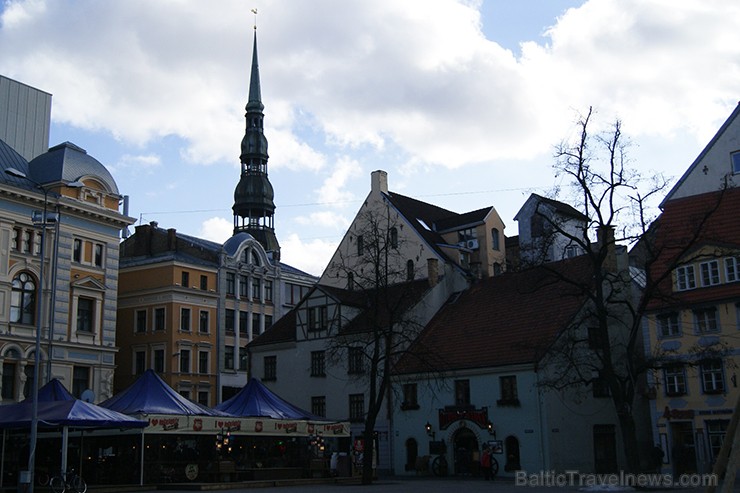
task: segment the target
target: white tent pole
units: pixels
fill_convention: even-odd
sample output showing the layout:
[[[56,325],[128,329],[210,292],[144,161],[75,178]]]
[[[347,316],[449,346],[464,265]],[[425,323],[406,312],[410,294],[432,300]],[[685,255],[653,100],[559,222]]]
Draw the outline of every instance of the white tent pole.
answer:
[[[144,486],[144,439],[145,435],[144,430],[142,427],[141,438],[141,445],[140,450],[141,448],[140,459],[140,485]]]
[[[7,430],[3,429],[2,438],[2,452],[0,456],[0,487],[1,489],[3,485],[2,483],[4,475],[4,467],[5,451],[6,431]]]
[[[67,469],[68,441],[68,427],[64,426],[62,429],[62,439],[61,462],[61,472],[65,473]],[[50,472],[50,476],[53,476],[54,474]]]

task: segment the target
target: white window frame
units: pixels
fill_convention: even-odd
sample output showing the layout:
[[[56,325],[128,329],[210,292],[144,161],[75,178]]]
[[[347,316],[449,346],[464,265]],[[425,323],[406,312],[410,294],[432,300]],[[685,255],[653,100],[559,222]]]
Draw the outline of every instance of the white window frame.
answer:
[[[725,392],[726,387],[725,383],[723,365],[721,360],[717,359],[718,360],[710,360],[702,362],[700,367],[701,371],[701,381],[703,394],[713,394]]]
[[[696,288],[696,281],[694,265],[685,265],[683,266],[677,267],[675,272],[676,276],[676,291],[684,291],[694,289]]]
[[[720,328],[719,323],[719,314],[716,307],[707,307],[705,308],[697,309],[693,310],[693,313],[695,325],[695,332],[698,334],[712,333],[719,332]]]
[[[732,173],[735,174],[740,174],[740,151],[736,151],[731,153],[731,165]]]
[[[703,287],[718,285],[720,282],[720,275],[719,264],[718,260],[713,260],[700,263],[701,283]]]
[[[657,334],[660,339],[679,336],[681,335],[681,323],[679,313],[675,312],[666,312],[668,313],[663,313],[656,316]]]
[[[687,385],[685,367],[676,365],[664,368],[664,372],[665,392],[667,396],[674,396],[685,395],[687,392]]]
[[[730,283],[740,281],[740,260],[736,257],[727,257],[724,259],[725,267],[725,282]]]

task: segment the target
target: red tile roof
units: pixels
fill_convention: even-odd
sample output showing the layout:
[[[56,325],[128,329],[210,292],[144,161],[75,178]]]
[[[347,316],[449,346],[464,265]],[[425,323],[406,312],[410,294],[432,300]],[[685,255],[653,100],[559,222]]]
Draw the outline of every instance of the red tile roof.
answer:
[[[724,284],[674,293],[670,271],[683,261],[690,262],[693,254],[703,247],[713,246],[726,251],[728,249],[740,252],[740,188],[729,188],[723,191],[708,193],[671,200],[665,203],[663,211],[655,225],[655,238],[656,250],[661,253],[651,267],[651,277],[656,280],[665,277],[659,285],[661,296],[655,296],[648,306],[648,310],[659,310],[670,306],[705,302],[737,296],[740,289],[740,283]]]
[[[590,277],[591,268],[587,257],[583,256],[513,273],[508,273],[481,281],[448,301],[427,326],[417,340],[397,364],[396,374],[481,368],[535,362],[541,357],[541,349],[553,341],[559,332],[564,329],[585,301],[585,294],[577,287],[558,279],[557,273],[586,282]]]

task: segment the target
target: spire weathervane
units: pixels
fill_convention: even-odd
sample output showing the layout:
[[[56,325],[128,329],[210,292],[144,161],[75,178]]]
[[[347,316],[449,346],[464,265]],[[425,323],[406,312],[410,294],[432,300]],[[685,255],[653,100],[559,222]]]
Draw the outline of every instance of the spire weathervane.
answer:
[[[251,9],[251,11],[254,15],[254,29],[256,32],[257,26],[257,15],[258,11],[257,8],[255,8]]]

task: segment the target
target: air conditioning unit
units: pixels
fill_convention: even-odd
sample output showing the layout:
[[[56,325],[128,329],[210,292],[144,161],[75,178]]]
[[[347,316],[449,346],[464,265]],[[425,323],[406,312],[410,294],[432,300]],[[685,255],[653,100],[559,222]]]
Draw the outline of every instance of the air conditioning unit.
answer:
[[[467,240],[466,245],[467,248],[472,249],[478,249],[478,240],[476,239],[472,239],[474,240]]]

